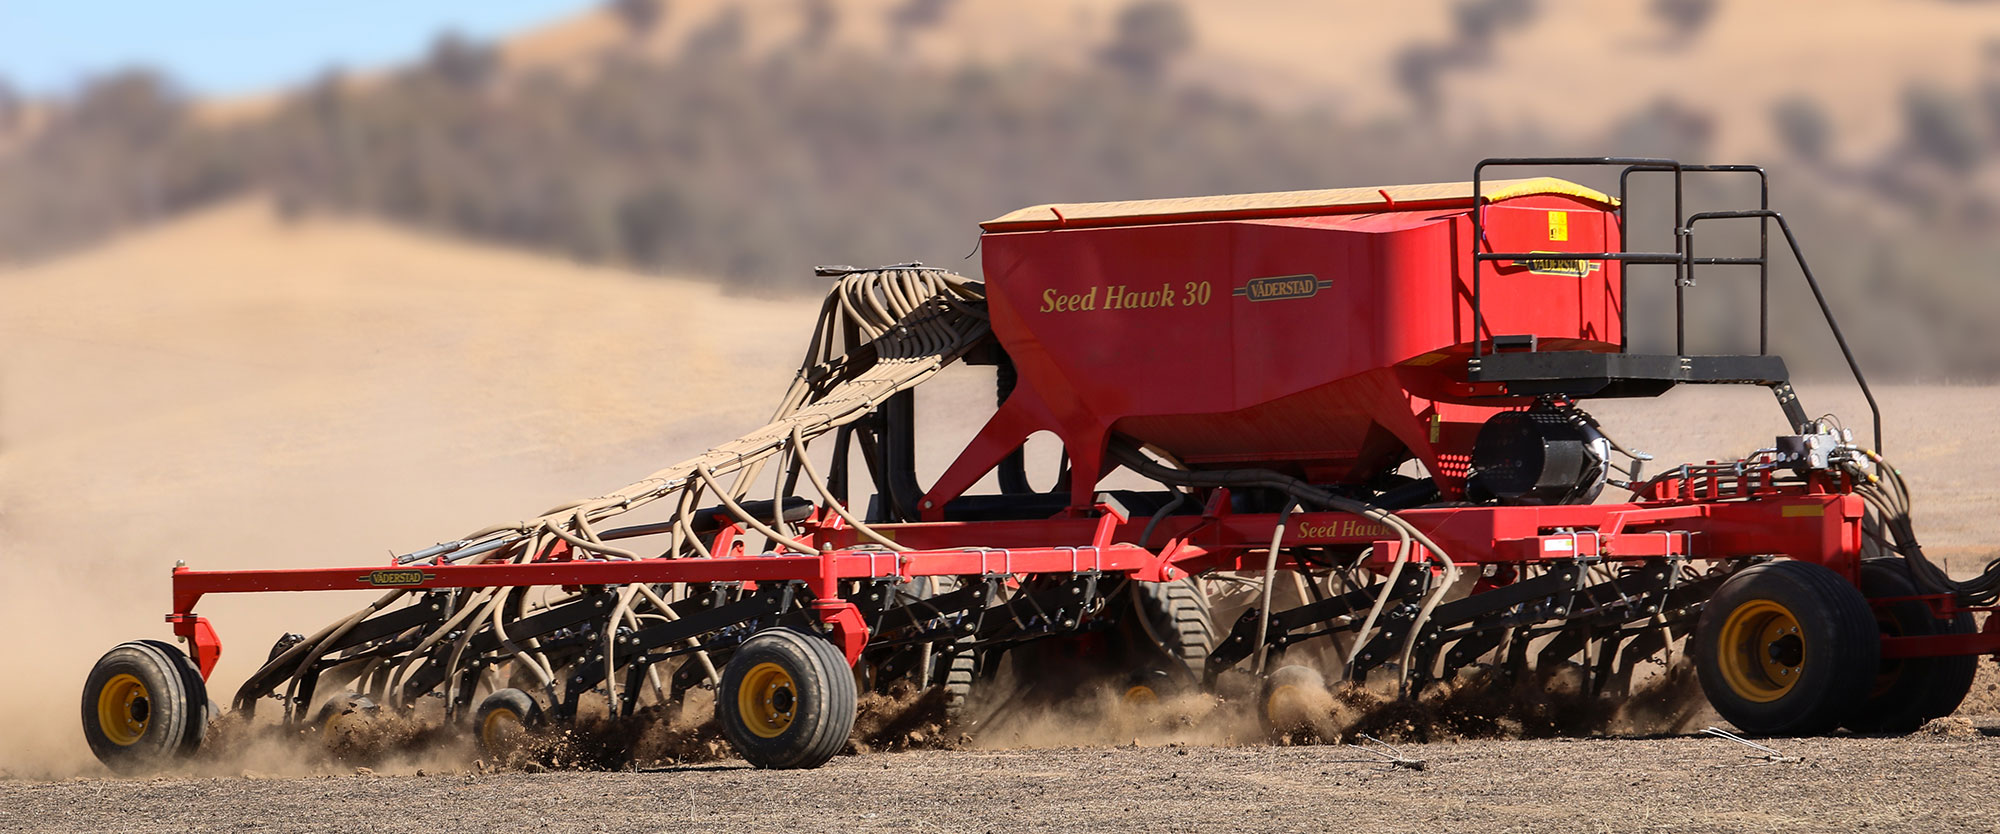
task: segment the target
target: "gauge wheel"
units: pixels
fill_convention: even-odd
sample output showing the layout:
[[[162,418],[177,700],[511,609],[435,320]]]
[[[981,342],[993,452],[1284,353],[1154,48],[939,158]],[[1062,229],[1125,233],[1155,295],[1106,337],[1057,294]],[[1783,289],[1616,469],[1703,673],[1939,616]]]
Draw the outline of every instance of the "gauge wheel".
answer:
[[[118,645],[99,659],[87,677],[81,704],[85,738],[96,758],[115,771],[126,773],[156,769],[174,759],[197,751],[205,734],[208,717],[208,700],[199,673],[178,649],[157,641],[134,641]]]
[[[1318,670],[1300,665],[1288,665],[1273,671],[1264,681],[1258,701],[1259,716],[1264,727],[1275,736],[1311,727],[1314,713],[1329,709],[1333,700],[1324,677]]]
[[[950,644],[941,644],[949,647],[938,665],[942,667],[942,691],[947,722],[963,727],[969,727],[975,720],[972,714],[973,694],[978,684],[978,654],[970,645],[956,646]]]
[[[335,696],[324,702],[315,716],[313,724],[324,738],[331,742],[353,733],[364,725],[379,711],[379,707],[370,699],[358,692],[348,691]]]
[[[1927,721],[1953,713],[1973,686],[1979,658],[1975,655],[1882,659],[1866,700],[1844,723],[1848,729],[1862,733],[1904,733],[1917,729]],[[1949,619],[1936,618],[1928,605],[1916,600],[1905,600],[1874,609],[1874,616],[1882,636],[1918,636],[1968,634],[1976,630],[1971,614],[1962,612]],[[1867,598],[1908,597],[1920,594],[1902,557],[1864,560],[1861,570],[1861,590]]]
[[[544,723],[544,712],[530,694],[518,688],[507,688],[493,692],[483,699],[476,711],[474,721],[479,745],[484,752],[496,756],[505,756],[520,750],[525,734]]]
[[[755,634],[734,653],[723,671],[717,698],[717,715],[726,736],[739,754],[754,767],[770,769],[806,769],[820,766],[847,746],[856,719],[857,689],[847,659],[825,639],[787,628],[773,628]]]
[[[1190,686],[1197,684],[1203,679],[1208,658],[1218,642],[1206,593],[1197,581],[1192,577],[1176,581],[1154,583],[1133,580],[1133,615],[1144,620],[1139,630],[1125,629],[1131,636],[1157,648],[1166,670],[1177,685]]]
[[[1811,735],[1831,731],[1857,712],[1873,686],[1879,667],[1879,634],[1874,615],[1859,589],[1826,567],[1808,562],[1776,561],[1745,568],[1727,580],[1704,606],[1695,634],[1695,659],[1700,683],[1710,703],[1721,716],[1745,732],[1763,735]]]
[[[1156,706],[1166,699],[1181,694],[1184,690],[1183,683],[1167,670],[1158,669],[1136,671],[1129,676],[1119,696],[1120,703],[1128,707],[1149,707]]]

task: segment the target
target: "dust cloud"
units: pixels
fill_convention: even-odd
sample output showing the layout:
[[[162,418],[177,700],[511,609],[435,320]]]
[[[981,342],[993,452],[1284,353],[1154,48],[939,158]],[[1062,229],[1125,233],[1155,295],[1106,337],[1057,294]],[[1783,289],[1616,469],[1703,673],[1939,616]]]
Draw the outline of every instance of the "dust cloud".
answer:
[[[0,689],[0,773],[41,777],[103,773],[81,740],[79,698],[89,666],[114,644],[133,639],[168,639],[169,573],[178,560],[196,569],[365,565],[622,483],[762,423],[789,379],[817,304],[729,297],[712,285],[579,267],[560,261],[460,244],[361,222],[278,223],[263,203],[244,202],[155,228],[74,257],[0,274],[0,597],[17,636],[0,647],[14,682]],[[367,603],[370,592],[210,596],[196,610],[212,620],[225,646],[210,692],[224,702],[285,631],[308,632]],[[741,338],[745,328],[799,338]]]
[[[1580,674],[1566,668],[1551,676],[1530,673],[1516,682],[1487,670],[1468,672],[1454,681],[1423,687],[1414,698],[1399,698],[1392,685],[1346,683],[1285,693],[1266,716],[1263,693],[1248,679],[1221,685],[1217,694],[1191,692],[1140,704],[1127,703],[1116,688],[1101,688],[1055,704],[998,707],[965,745],[977,749],[1096,746],[1315,744],[1353,743],[1364,735],[1391,742],[1442,742],[1570,736],[1647,736],[1681,734],[1716,720],[1707,707],[1690,666],[1681,664],[1641,676],[1629,696],[1597,695],[1586,691]]]

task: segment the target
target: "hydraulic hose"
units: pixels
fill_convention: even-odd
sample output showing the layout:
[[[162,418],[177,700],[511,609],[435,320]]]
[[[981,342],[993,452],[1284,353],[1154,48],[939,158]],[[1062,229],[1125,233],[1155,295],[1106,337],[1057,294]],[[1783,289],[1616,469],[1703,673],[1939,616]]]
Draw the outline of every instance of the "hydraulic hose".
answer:
[[[782,501],[774,501],[775,527],[745,510],[743,503],[767,462],[781,465],[775,492],[788,494],[796,476],[805,475],[829,507],[867,540],[894,550],[906,550],[837,503],[805,451],[812,438],[858,421],[990,339],[983,284],[948,272],[912,265],[835,273],[802,363],[767,425],[604,495],[560,504],[526,521],[488,526],[465,537],[398,557],[398,564],[528,562],[558,540],[576,549],[582,559],[644,559],[638,552],[607,544],[596,525],[609,518],[661,500],[671,509],[659,531],[668,534],[665,552],[653,558],[714,558],[695,525],[702,493],[712,491],[736,522],[769,538],[776,548],[815,554],[817,549],[797,541],[782,516]],[[452,691],[471,656],[467,649],[475,634],[488,633],[547,686],[561,676],[538,651],[539,636],[511,640],[508,630],[526,614],[505,604],[517,592],[471,588],[441,622],[393,638],[405,646],[386,656],[379,676],[399,702],[418,665],[431,659],[444,642],[445,690]],[[336,644],[359,625],[410,593],[398,590],[313,635],[266,664],[255,680],[266,681],[237,694],[239,703],[269,694],[279,669],[287,670],[283,692],[295,696]],[[629,590],[606,615],[607,642],[620,620],[634,621]],[[663,597],[649,588],[639,591],[668,618],[675,616]],[[608,692],[616,694],[614,653],[605,652]],[[705,651],[694,654],[712,682],[717,672]]]
[[[1334,495],[1288,475],[1264,469],[1241,469],[1206,471],[1177,469],[1152,460],[1136,445],[1123,438],[1114,438],[1108,446],[1112,458],[1140,475],[1167,485],[1205,488],[1262,489],[1276,491],[1301,504],[1355,514],[1384,525],[1397,534],[1405,555],[1413,542],[1422,546],[1428,557],[1438,564],[1442,580],[1427,594],[1405,640],[1401,653],[1404,673],[1424,624],[1443,596],[1457,580],[1458,570],[1442,549],[1424,533],[1391,511],[1362,502]],[[1364,620],[1345,664],[1349,674],[1395,588],[1406,557],[1393,561],[1382,590]]]

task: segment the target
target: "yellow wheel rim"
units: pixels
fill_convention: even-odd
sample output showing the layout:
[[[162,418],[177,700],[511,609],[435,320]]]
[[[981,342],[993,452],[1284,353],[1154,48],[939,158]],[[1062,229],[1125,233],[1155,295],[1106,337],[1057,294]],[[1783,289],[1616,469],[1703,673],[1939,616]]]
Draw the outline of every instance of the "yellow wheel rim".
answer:
[[[1160,700],[1157,692],[1147,684],[1137,684],[1128,688],[1122,696],[1122,700],[1125,704],[1134,706],[1156,705]]]
[[[1767,703],[1781,699],[1792,690],[1801,676],[1807,647],[1798,619],[1788,608],[1772,600],[1753,600],[1733,610],[1723,624],[1717,648],[1719,669],[1734,694],[1750,702]]]
[[[773,662],[764,662],[753,667],[746,673],[739,686],[737,697],[738,712],[746,729],[760,738],[774,738],[785,732],[793,721],[798,703],[797,692],[793,678],[784,668]]]
[[[1265,715],[1269,718],[1278,718],[1283,717],[1281,711],[1285,709],[1288,703],[1294,703],[1298,697],[1297,687],[1289,684],[1275,686],[1267,695],[1265,707]]]
[[[129,746],[138,742],[144,735],[149,724],[151,710],[150,695],[146,685],[134,675],[121,673],[108,680],[100,690],[97,708],[99,727],[107,739],[119,746]]]
[[[508,742],[523,729],[524,723],[521,716],[511,709],[505,708],[496,708],[485,716],[481,724],[480,732],[482,744],[489,749],[497,749]]]

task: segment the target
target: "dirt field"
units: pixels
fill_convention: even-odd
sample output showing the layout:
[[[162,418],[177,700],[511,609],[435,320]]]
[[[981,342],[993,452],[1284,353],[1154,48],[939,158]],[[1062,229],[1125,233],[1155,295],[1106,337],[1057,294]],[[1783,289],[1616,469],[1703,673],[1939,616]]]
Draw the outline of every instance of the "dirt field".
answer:
[[[2000,827],[1990,801],[2000,743],[1977,729],[2000,727],[2000,678],[1989,664],[1959,723],[1908,739],[1842,738],[1775,742],[1799,763],[1747,760],[1741,747],[1701,735],[1641,740],[1470,741],[1405,745],[1426,771],[1387,767],[1342,746],[1273,747],[1226,716],[1167,730],[1098,715],[1045,716],[942,749],[847,756],[814,773],[750,773],[729,760],[631,773],[488,773],[462,745],[361,762],[254,745],[171,779],[113,780],[86,754],[77,725],[76,693],[92,660],[121,639],[165,636],[166,571],[178,559],[202,568],[363,564],[620,483],[761,423],[796,363],[814,305],[738,298],[701,283],[634,276],[425,238],[362,223],[276,224],[260,205],[240,204],[54,264],[0,275],[0,557],[10,572],[0,602],[33,637],[0,643],[0,662],[25,673],[0,690],[0,830],[474,830],[526,826],[565,830],[1001,830],[1354,828],[1364,830],[1962,830]],[[1900,386],[1877,392],[1888,407],[1889,455],[1910,475],[1928,548],[1962,573],[1994,555],[2000,490],[1977,462],[1990,454],[1984,428],[2000,418],[2000,389]],[[1683,390],[1658,401],[1592,406],[1620,441],[1675,461],[1730,457],[1765,445],[1783,426],[1764,390]],[[355,605],[345,594],[205,601],[228,648],[215,680],[233,687],[280,632],[313,628]],[[940,419],[921,468],[934,476],[990,408],[990,382],[975,373],[925,386],[919,411]],[[1800,385],[1807,407],[1866,424],[1857,396],[1834,381]]]
[[[636,772],[387,777],[346,775],[309,779],[165,779],[145,781],[0,782],[0,826],[13,830],[162,832],[255,831],[823,831],[939,832],[1142,831],[1598,832],[1603,831],[1983,831],[2000,826],[2000,812],[1989,799],[2000,787],[1999,740],[1975,733],[1957,737],[1777,740],[1770,743],[1797,762],[1750,760],[1742,747],[1717,739],[1503,741],[1405,747],[1404,754],[1425,761],[1424,771],[1387,766],[1344,747],[1163,747],[912,753],[838,758],[821,770],[801,772],[754,771],[733,763]]]

